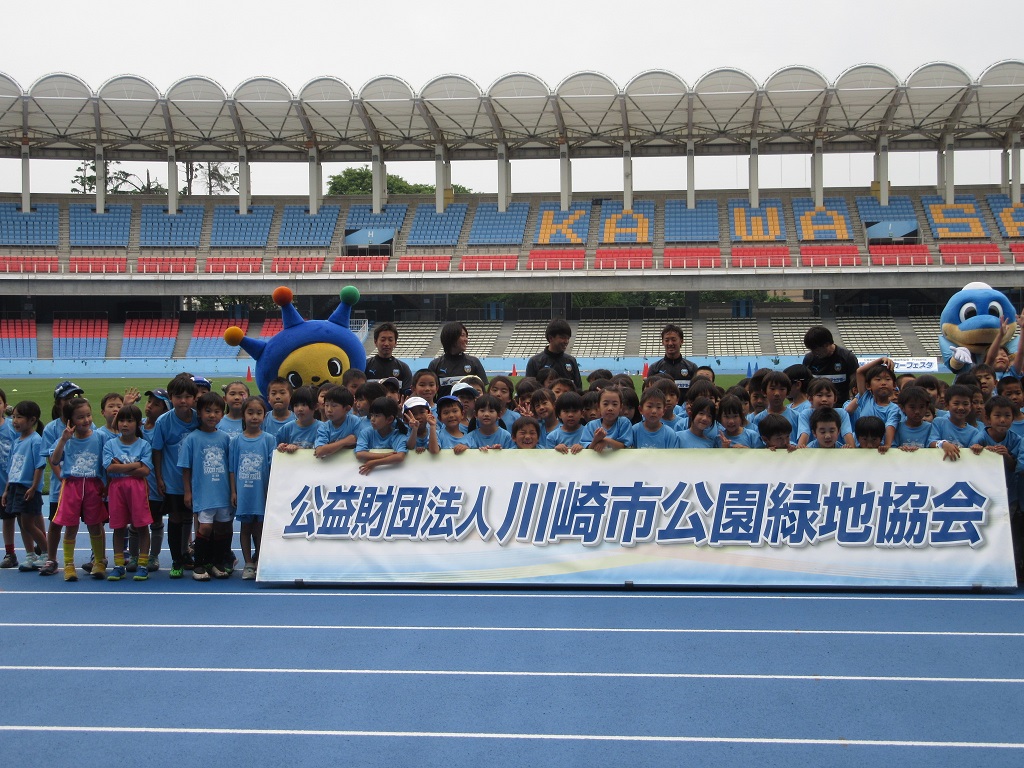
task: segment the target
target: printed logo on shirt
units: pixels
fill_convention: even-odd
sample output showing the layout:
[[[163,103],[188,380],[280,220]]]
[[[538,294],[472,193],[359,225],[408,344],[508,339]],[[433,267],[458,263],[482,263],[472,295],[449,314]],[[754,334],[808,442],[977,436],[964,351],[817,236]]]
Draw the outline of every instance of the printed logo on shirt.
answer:
[[[223,450],[215,446],[208,446],[203,449],[203,461],[202,465],[204,474],[211,479],[219,479],[219,476],[224,474],[226,470]]]
[[[87,477],[94,476],[99,465],[99,458],[97,454],[90,452],[83,452],[76,455],[73,465],[68,471],[67,474],[74,477]]]
[[[237,480],[241,481],[246,488],[254,487],[254,484],[262,480],[263,457],[260,454],[252,452],[242,453],[240,459]]]

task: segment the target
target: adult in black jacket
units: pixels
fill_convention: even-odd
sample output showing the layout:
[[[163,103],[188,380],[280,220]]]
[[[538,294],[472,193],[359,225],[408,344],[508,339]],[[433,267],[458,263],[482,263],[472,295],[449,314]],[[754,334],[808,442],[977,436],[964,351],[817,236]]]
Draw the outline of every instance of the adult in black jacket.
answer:
[[[544,350],[533,356],[528,360],[525,373],[526,377],[536,377],[541,370],[548,368],[557,371],[560,377],[569,379],[573,381],[577,390],[582,390],[582,380],[577,361],[574,357],[566,352],[571,336],[571,327],[565,319],[552,319],[546,329],[545,336],[548,343]]]
[[[665,356],[648,367],[648,378],[657,374],[670,376],[681,390],[687,389],[698,371],[696,364],[682,356],[680,351],[683,339],[683,329],[674,324],[667,324],[662,330],[661,334],[662,344],[665,350]]]
[[[369,380],[381,380],[392,377],[399,379],[404,391],[411,387],[412,372],[406,363],[394,357],[393,352],[398,342],[398,330],[394,324],[389,322],[384,322],[375,327],[373,334],[377,353],[367,359],[364,371]]]
[[[481,378],[486,388],[488,379],[482,364],[477,357],[465,354],[468,343],[468,329],[462,322],[450,322],[441,327],[440,338],[443,354],[428,364],[428,369],[437,374],[441,388],[439,394],[447,394],[453,385],[467,375],[475,375]]]
[[[849,399],[850,386],[856,382],[856,373],[859,367],[858,357],[849,350],[835,344],[832,334],[825,326],[817,325],[809,328],[804,337],[804,344],[809,350],[802,362],[814,376],[829,379],[835,386],[838,392],[837,407]]]

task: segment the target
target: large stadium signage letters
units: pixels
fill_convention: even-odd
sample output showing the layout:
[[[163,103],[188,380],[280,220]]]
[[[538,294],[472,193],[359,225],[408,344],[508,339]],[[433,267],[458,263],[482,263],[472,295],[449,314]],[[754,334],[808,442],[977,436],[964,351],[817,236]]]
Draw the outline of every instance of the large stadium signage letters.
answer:
[[[949,463],[934,449],[912,453],[808,449],[789,454],[758,450],[622,451],[608,456],[589,451],[574,456],[548,451],[506,451],[409,455],[403,465],[361,476],[350,453],[319,462],[306,452],[276,455],[273,465],[258,577],[262,583],[449,583],[601,585],[711,585],[966,587],[1013,588],[1015,582],[1002,458],[988,452]]]

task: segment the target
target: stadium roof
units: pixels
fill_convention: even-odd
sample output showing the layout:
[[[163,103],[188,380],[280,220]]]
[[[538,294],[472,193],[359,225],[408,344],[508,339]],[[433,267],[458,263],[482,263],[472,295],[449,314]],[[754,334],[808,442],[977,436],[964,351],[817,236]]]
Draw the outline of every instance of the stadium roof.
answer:
[[[953,63],[926,63],[902,80],[883,65],[855,65],[831,81],[810,66],[783,67],[761,84],[740,69],[716,68],[690,84],[669,70],[645,70],[621,86],[599,72],[572,73],[553,88],[536,76],[517,72],[501,76],[485,90],[462,75],[440,75],[416,90],[401,78],[381,74],[356,90],[339,78],[324,75],[308,82],[296,93],[277,79],[259,76],[243,81],[230,93],[209,77],[184,77],[163,91],[136,74],[113,77],[95,90],[73,74],[52,72],[26,88],[0,72],[0,157],[19,157],[26,143],[32,157],[76,159],[91,156],[100,144],[107,159],[164,161],[172,148],[179,160],[235,161],[243,148],[250,161],[306,161],[314,146],[322,162],[368,162],[373,146],[383,147],[385,160],[433,160],[439,144],[451,160],[493,160],[501,143],[508,147],[510,159],[557,158],[561,146],[569,145],[571,157],[620,157],[627,141],[634,157],[683,155],[692,140],[696,155],[747,155],[755,138],[761,154],[810,153],[817,138],[826,152],[873,152],[880,138],[888,137],[890,151],[934,151],[950,139],[958,149],[1003,149],[1021,132],[1024,121],[1024,60],[996,62],[975,77]]]

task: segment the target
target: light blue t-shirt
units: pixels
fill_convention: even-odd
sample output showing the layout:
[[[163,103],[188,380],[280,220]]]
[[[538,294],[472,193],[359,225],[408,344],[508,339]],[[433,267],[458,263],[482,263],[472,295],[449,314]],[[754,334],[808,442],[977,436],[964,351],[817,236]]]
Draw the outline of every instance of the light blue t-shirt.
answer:
[[[657,431],[652,432],[647,429],[643,421],[632,426],[633,445],[637,448],[669,449],[682,447],[676,430],[670,426],[662,423]]]
[[[725,435],[724,429],[719,429],[719,443],[724,435],[732,444],[745,446],[748,448],[758,448],[763,447],[759,432],[755,429],[745,428],[738,435],[734,436]]]
[[[963,427],[957,427],[947,418],[936,419],[932,423],[932,430],[933,440],[944,440],[954,443],[963,448],[968,448],[972,445],[980,443],[983,431],[966,423]]]
[[[300,449],[311,449],[315,447],[317,439],[322,422],[314,419],[312,423],[305,427],[300,426],[297,420],[287,423],[277,434],[275,439],[278,444],[296,445]]]
[[[7,482],[8,470],[11,451],[14,443],[19,437],[18,433],[14,430],[10,419],[6,419],[0,426],[0,487],[5,486]]]
[[[513,447],[514,443],[509,432],[499,427],[496,432],[490,435],[484,435],[479,430],[475,430],[468,433],[466,443],[470,448],[477,449],[485,446],[500,445],[504,450]]]
[[[62,478],[74,477],[79,478],[86,478],[91,477],[105,479],[105,474],[103,460],[103,448],[109,437],[94,429],[86,439],[73,436],[67,441],[63,449],[62,459],[59,463]]]
[[[571,432],[566,431],[564,425],[560,425],[546,435],[546,443],[549,448],[554,448],[558,445],[565,445],[569,447],[580,444],[585,428],[582,424],[575,430]]]
[[[221,419],[217,426],[218,430],[225,432],[233,436],[240,434],[244,429],[244,418],[234,419],[224,415]]]
[[[250,437],[241,433],[231,440],[228,450],[228,470],[234,476],[237,506],[236,515],[250,515],[262,517],[265,513],[267,492],[269,485],[271,463],[278,440],[273,436],[263,432],[257,437]]]
[[[464,432],[462,437],[455,437],[449,433],[447,429],[438,429],[438,441],[439,447],[443,450],[448,450],[452,449],[457,445],[468,445],[468,436],[470,433]]]
[[[230,508],[230,491],[228,473],[228,449],[232,440],[229,434],[216,430],[209,432],[197,430],[188,435],[182,443],[178,459],[178,468],[191,470],[192,507],[195,514],[206,510]]]
[[[106,441],[103,446],[102,462],[104,468],[109,467],[115,460],[122,464],[129,464],[140,462],[150,470],[147,480],[153,475],[152,448],[148,441],[143,438],[138,438],[131,444],[124,443],[119,435]],[[124,474],[110,473],[109,478],[111,482],[123,478]]]
[[[932,423],[925,421],[918,427],[910,427],[905,421],[901,421],[896,431],[893,447],[910,446],[915,446],[919,448],[926,448],[933,442],[938,439],[935,435]]]
[[[688,430],[677,432],[680,442],[680,447],[685,449],[706,448],[720,448],[720,442],[716,434],[712,439],[705,434],[697,435],[693,431],[688,429]]]
[[[289,411],[287,416],[284,420],[278,421],[272,411],[267,413],[264,419],[262,427],[263,431],[275,436],[285,425],[295,421],[294,413]]]
[[[633,441],[632,424],[628,418],[621,415],[611,429],[607,429],[607,438],[621,442],[628,448],[633,446]],[[585,448],[589,448],[594,441],[594,433],[603,423],[601,419],[594,419],[586,424],[584,428],[584,432],[580,442]]]
[[[354,435],[358,436],[362,430],[369,427],[369,423],[350,411],[342,422],[337,427],[330,420],[319,423],[318,430],[314,443],[314,447],[318,447],[342,440],[347,437]]]
[[[391,430],[383,436],[371,426],[364,429],[359,433],[355,450],[357,452],[376,449],[388,449],[406,454],[408,450],[407,443],[408,435],[401,432],[396,426],[392,425]]]
[[[27,437],[19,437],[12,445],[8,470],[8,483],[21,485],[27,488],[32,487],[35,470],[44,467],[47,461],[47,452],[44,448],[42,436],[32,431]],[[42,477],[40,473],[40,483],[34,487],[37,491],[41,486]]]
[[[182,443],[190,433],[198,429],[199,423],[195,411],[191,411],[191,421],[185,422],[178,418],[173,409],[158,417],[153,432],[151,444],[154,451],[160,451],[161,472],[166,494],[183,495],[184,489],[181,470],[178,461]]]

